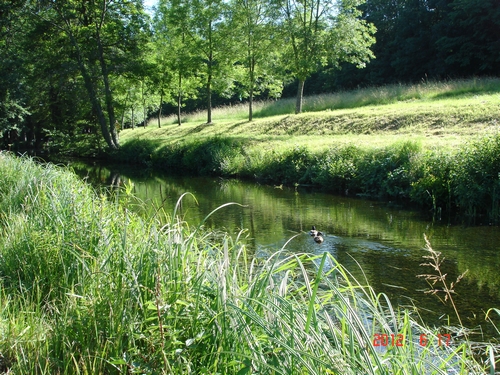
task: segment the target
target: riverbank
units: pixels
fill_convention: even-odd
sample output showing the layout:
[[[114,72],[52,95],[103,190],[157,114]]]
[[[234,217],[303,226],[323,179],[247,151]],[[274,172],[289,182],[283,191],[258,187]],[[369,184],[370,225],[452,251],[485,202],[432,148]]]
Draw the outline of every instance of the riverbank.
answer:
[[[444,84],[431,87],[423,85],[397,89],[373,91],[340,94],[333,98],[311,97],[310,112],[297,115],[281,114],[283,104],[267,103],[260,108],[261,117],[252,122],[244,121],[244,107],[221,110],[219,120],[212,124],[204,124],[194,115],[180,127],[166,120],[160,129],[154,120],[145,128],[128,129],[121,132],[122,149],[113,155],[114,160],[137,163],[168,173],[227,176],[253,179],[276,185],[312,185],[331,193],[410,202],[437,214],[446,211],[457,213],[466,221],[480,223],[500,223],[500,138],[499,133],[500,79],[469,81],[458,87]],[[341,97],[356,96],[348,100]]]
[[[478,374],[490,370],[478,364],[472,355],[470,341],[454,336],[450,343],[438,328],[430,329],[413,318],[409,311],[394,311],[383,295],[376,295],[371,288],[355,280],[330,256],[278,253],[266,260],[249,259],[244,243],[221,234],[203,231],[202,223],[187,223],[165,214],[162,225],[155,219],[142,219],[126,208],[135,202],[130,187],[124,186],[119,202],[100,197],[69,171],[50,165],[43,167],[30,160],[0,154],[0,332],[0,371],[21,374],[128,373],[247,373],[284,374],[297,373],[380,374],[447,373]]]

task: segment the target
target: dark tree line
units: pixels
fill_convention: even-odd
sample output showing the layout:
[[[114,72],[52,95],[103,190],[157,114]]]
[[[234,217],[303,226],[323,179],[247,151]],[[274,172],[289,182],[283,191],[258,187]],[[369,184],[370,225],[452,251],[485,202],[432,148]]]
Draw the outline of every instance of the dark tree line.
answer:
[[[372,49],[376,58],[370,61],[364,69],[359,70],[348,64],[343,64],[342,70],[325,69],[314,76],[306,89],[308,94],[373,85],[381,85],[391,83],[412,83],[427,80],[460,79],[475,76],[500,76],[500,1],[496,0],[368,0],[361,7],[365,19],[375,25],[377,29],[376,37],[377,41]]]

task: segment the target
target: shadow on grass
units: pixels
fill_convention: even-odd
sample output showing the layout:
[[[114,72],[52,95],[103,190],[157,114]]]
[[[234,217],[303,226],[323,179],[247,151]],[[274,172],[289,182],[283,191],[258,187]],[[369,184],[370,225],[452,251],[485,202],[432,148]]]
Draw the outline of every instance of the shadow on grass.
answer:
[[[112,158],[122,161],[134,163],[147,164],[147,161],[150,160],[156,149],[162,144],[162,140],[146,139],[134,139],[125,143],[121,146],[119,150],[112,154]]]
[[[186,133],[189,135],[191,135],[199,133],[205,130],[206,129],[214,126],[214,125],[213,121],[212,123],[203,123],[193,128]]]

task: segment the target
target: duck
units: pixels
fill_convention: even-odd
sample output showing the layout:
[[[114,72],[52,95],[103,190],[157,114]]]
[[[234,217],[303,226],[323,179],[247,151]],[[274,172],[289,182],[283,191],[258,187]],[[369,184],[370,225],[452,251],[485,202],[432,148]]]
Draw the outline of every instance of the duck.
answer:
[[[323,233],[318,231],[316,235],[314,237],[314,241],[319,244],[321,244],[324,240]]]
[[[320,244],[324,241],[324,237],[323,233],[315,229],[317,228],[313,225],[312,228],[309,233],[313,238],[314,236],[313,240],[317,243]]]

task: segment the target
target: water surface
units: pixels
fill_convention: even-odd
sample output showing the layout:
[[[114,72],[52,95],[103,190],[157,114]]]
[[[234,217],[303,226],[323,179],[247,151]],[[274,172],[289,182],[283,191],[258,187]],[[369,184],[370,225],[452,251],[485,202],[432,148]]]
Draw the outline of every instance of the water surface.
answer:
[[[285,248],[290,252],[330,253],[359,279],[366,279],[376,291],[386,293],[394,304],[416,308],[427,324],[444,325],[457,322],[450,303],[444,304],[435,296],[423,293],[429,286],[424,279],[416,276],[432,272],[431,268],[425,266],[424,235],[429,239],[434,250],[441,252],[444,259],[441,267],[449,284],[468,269],[467,275],[456,285],[454,298],[464,325],[485,332],[488,340],[497,334],[490,324],[485,322],[485,313],[490,307],[500,308],[500,228],[495,226],[474,227],[454,226],[426,217],[421,213],[386,203],[348,197],[340,197],[305,189],[261,185],[257,183],[217,178],[159,176],[147,171],[117,166],[89,165],[73,162],[72,166],[76,173],[93,184],[110,187],[122,186],[133,181],[133,190],[143,203],[136,209],[153,213],[160,207],[171,213],[180,196],[188,191],[196,197],[184,197],[179,213],[191,226],[199,223],[212,211],[229,201],[241,204],[226,207],[212,215],[206,223],[208,227],[225,231],[234,237],[243,231],[248,245],[258,256],[265,257],[281,249],[290,238],[296,235]],[[325,234],[325,242],[318,246],[307,233],[313,224]]]

